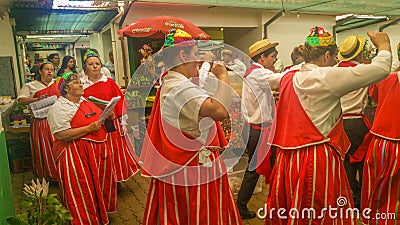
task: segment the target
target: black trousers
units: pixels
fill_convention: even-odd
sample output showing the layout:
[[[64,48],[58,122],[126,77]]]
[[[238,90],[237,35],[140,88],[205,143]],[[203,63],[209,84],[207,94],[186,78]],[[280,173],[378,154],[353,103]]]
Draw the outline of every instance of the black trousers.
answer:
[[[249,165],[246,169],[240,189],[238,193],[237,204],[239,211],[248,211],[247,205],[251,198],[255,188],[260,175],[255,171],[257,154],[256,149],[258,148],[259,142],[261,135],[261,130],[256,129],[246,126],[243,132],[243,140],[246,142],[247,139],[246,149],[248,154],[249,160]],[[271,167],[275,160],[275,153],[271,157]]]
[[[352,192],[354,201],[355,207],[360,208],[361,197],[362,179],[363,174],[364,160],[360,162],[354,163],[350,163],[350,156],[354,154],[362,142],[364,137],[369,131],[368,127],[365,124],[362,118],[355,119],[344,119],[344,129],[349,139],[351,144],[350,148],[345,157],[344,165],[347,175]]]

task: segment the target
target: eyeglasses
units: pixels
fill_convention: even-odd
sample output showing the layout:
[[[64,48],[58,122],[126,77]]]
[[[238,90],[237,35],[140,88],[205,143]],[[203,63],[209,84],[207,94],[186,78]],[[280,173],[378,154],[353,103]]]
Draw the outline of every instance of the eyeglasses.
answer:
[[[70,82],[69,81],[68,85],[73,84],[83,84],[83,82],[79,80],[75,80]]]
[[[74,104],[79,110],[83,112],[86,118],[89,118],[97,114],[96,110],[95,112],[92,108],[91,109],[89,105],[89,107],[91,110],[91,112],[87,113],[76,104],[74,102]]]
[[[92,110],[90,113],[88,113],[84,112],[86,118],[90,118],[90,117],[95,115],[98,113]]]

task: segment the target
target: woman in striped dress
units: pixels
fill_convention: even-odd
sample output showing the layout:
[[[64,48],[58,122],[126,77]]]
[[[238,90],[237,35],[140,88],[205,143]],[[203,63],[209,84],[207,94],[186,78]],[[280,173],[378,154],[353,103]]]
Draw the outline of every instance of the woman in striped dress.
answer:
[[[143,219],[143,225],[170,224],[177,224],[194,225],[198,224],[229,225],[243,224],[228,183],[225,165],[218,152],[228,145],[219,122],[229,115],[224,105],[230,105],[231,100],[228,76],[226,68],[215,63],[211,70],[219,80],[218,89],[213,98],[206,94],[204,90],[193,84],[190,78],[198,76],[197,72],[199,64],[197,57],[198,49],[190,35],[178,29],[173,31],[168,35],[162,51],[165,64],[171,68],[161,79],[163,83],[157,93],[152,110],[141,154],[141,162],[143,162],[142,175],[151,177],[149,192]]]
[[[370,219],[364,217],[362,221],[366,224],[381,224],[390,225],[397,224],[400,217],[400,149],[400,116],[398,112],[398,106],[400,103],[400,72],[395,72],[390,74],[387,78],[371,87],[370,94],[378,104],[371,132],[373,135],[365,160],[363,176],[362,195],[362,210],[371,210],[369,215]]]
[[[369,65],[362,65],[355,67],[330,67],[336,64],[337,46],[332,36],[321,27],[313,27],[305,43],[307,50],[305,56],[305,63],[299,71],[290,71],[282,78],[279,89],[280,95],[277,107],[275,136],[272,144],[278,147],[276,163],[271,176],[271,184],[265,211],[265,224],[355,224],[355,214],[350,214],[354,206],[351,191],[342,160],[350,144],[344,130],[340,102],[341,96],[359,88],[376,82],[386,77],[390,71],[391,61],[390,44],[387,34],[378,32],[368,34],[378,50],[378,54]]]
[[[55,159],[51,150],[53,144],[54,138],[48,126],[47,118],[32,118],[30,124],[30,137],[34,175],[40,178],[45,178],[51,180],[57,180],[57,172],[55,164]],[[54,73],[54,65],[49,62],[40,64],[39,69],[39,74],[38,79],[25,84],[22,88],[18,97],[18,104],[26,105],[51,96],[59,96],[60,93],[53,79]]]
[[[106,143],[106,132],[104,126],[98,120],[102,112],[98,107],[83,97],[83,86],[77,74],[65,74],[61,84],[59,84],[62,95],[50,109],[48,115],[48,120],[50,128],[56,139],[53,149],[61,186],[63,203],[70,212],[73,218],[72,224],[77,225],[88,224],[101,225],[110,223],[106,212],[112,212],[117,210],[116,185],[116,181],[111,158],[112,154]]]
[[[126,102],[120,89],[114,81],[101,73],[102,63],[97,53],[92,51],[88,51],[85,58],[84,64],[85,74],[81,79],[84,89],[84,97],[88,98],[91,96],[102,100],[109,101],[114,97],[121,96],[121,98],[114,109],[114,111],[116,118],[113,122],[114,124],[115,130],[107,133],[108,139],[107,141],[113,153],[113,159],[117,180],[118,182],[127,180],[139,171],[140,167],[137,160],[132,144],[126,132],[127,116]]]

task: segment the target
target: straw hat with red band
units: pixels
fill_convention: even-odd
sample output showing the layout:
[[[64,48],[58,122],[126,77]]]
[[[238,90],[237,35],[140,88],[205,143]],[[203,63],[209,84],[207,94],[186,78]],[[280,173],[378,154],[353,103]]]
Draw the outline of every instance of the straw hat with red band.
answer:
[[[248,56],[251,58],[252,58],[257,55],[264,52],[269,49],[277,46],[280,43],[271,43],[268,39],[264,39],[259,41],[258,41],[253,44],[249,47],[249,52]]]
[[[228,49],[224,49],[222,52],[222,54],[233,55],[233,52],[232,51]]]
[[[400,58],[400,41],[397,46],[398,57]]]
[[[354,36],[356,35],[353,35],[346,37],[340,45],[339,49],[338,58],[341,61],[348,61],[353,59],[359,55],[362,51],[365,45],[366,41],[365,37],[360,35]]]

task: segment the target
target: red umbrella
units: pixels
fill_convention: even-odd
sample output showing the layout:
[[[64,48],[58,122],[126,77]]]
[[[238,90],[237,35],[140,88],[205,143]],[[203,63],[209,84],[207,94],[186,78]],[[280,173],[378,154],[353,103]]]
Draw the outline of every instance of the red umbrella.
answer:
[[[164,38],[168,34],[170,29],[181,29],[190,34],[195,39],[204,39],[206,40],[210,38],[210,36],[198,27],[192,23],[186,20],[179,18],[168,16],[156,16],[142,19],[135,22],[117,31],[120,36],[139,37]]]

